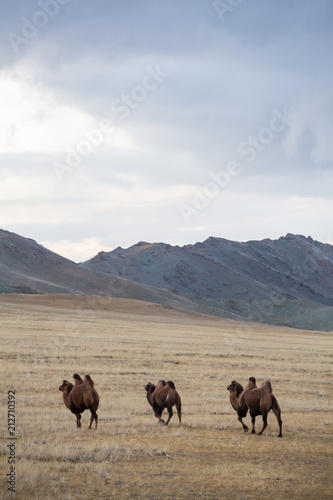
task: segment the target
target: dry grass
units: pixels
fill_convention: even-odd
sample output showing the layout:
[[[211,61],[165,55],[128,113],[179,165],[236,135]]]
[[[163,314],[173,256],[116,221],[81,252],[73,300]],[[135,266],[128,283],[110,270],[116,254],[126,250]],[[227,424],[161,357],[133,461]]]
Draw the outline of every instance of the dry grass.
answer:
[[[17,394],[17,499],[88,499],[92,498],[185,499],[252,499],[256,498],[321,499],[332,498],[332,334],[300,331],[255,324],[245,326],[240,323],[184,313],[159,306],[117,299],[52,296],[0,296],[2,407],[6,409],[7,391],[13,386]],[[277,438],[278,426],[273,414],[269,413],[268,426],[263,436],[245,435],[229,402],[226,386],[233,378],[245,385],[249,376],[255,376],[259,384],[269,378],[282,409],[283,439]],[[89,413],[83,413],[83,430],[76,430],[74,416],[64,407],[58,387],[64,378],[70,379],[75,372],[91,375],[101,398],[98,430],[88,431]],[[168,427],[159,426],[145,398],[144,385],[149,381],[156,382],[161,378],[174,380],[183,402],[183,426],[179,428],[176,414]],[[3,475],[7,473],[6,414],[3,410],[1,459]],[[13,494],[2,487],[3,498],[14,498]],[[258,417],[257,429],[262,424]]]

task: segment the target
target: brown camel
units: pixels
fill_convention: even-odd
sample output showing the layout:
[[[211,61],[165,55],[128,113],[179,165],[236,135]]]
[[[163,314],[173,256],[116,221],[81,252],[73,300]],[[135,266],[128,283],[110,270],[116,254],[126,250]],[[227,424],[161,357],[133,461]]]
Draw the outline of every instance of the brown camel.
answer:
[[[77,374],[74,374],[73,378],[75,383],[74,385],[64,379],[63,384],[58,388],[63,394],[63,401],[69,410],[76,415],[77,421],[77,427],[81,428],[81,415],[86,409],[90,409],[91,415],[90,424],[88,428],[91,429],[92,423],[95,419],[95,428],[97,429],[98,416],[96,412],[99,404],[99,396],[94,387],[94,383],[89,375],[85,375],[84,380]]]
[[[259,434],[260,436],[268,425],[267,420],[267,416],[270,410],[272,410],[276,417],[279,425],[279,432],[278,437],[282,437],[282,429],[281,410],[277,400],[272,392],[272,387],[270,381],[265,381],[260,388],[253,387],[253,383],[250,378],[248,385],[240,396],[241,407],[246,406],[250,412],[252,423],[252,433],[255,434],[255,417],[262,414],[263,426]]]
[[[181,399],[177,391],[173,382],[169,381],[165,383],[162,379],[156,386],[150,382],[146,385],[145,389],[147,393],[147,399],[149,403],[153,408],[154,413],[159,422],[167,426],[173,414],[172,406],[176,406],[178,416],[179,420],[179,424],[181,425]],[[167,409],[169,416],[166,423],[161,417],[162,413],[165,408]]]
[[[237,412],[239,416],[243,414],[247,408],[250,412],[252,424],[252,433],[255,434],[255,417],[262,414],[263,426],[259,434],[260,436],[267,426],[267,416],[270,410],[272,410],[276,417],[279,425],[279,432],[278,436],[282,438],[282,429],[281,410],[277,400],[272,392],[272,387],[270,381],[265,381],[260,388],[256,387],[256,381],[254,377],[251,377],[247,385],[238,397],[239,408]]]

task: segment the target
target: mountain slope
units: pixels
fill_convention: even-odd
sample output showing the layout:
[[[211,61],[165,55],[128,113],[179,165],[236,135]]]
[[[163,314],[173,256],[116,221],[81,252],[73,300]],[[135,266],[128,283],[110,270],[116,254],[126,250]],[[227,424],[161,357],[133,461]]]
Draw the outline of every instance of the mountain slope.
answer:
[[[175,295],[165,290],[156,289],[151,286],[144,285],[97,271],[92,271],[61,256],[45,248],[35,241],[4,230],[0,230],[0,293],[67,293],[71,294],[78,293],[88,295],[104,295],[112,297],[120,297],[143,300],[175,307],[180,307],[191,310],[196,310],[197,305],[189,300]],[[202,312],[210,314],[212,307],[202,307]]]
[[[242,243],[212,237],[201,243],[181,247],[158,243],[154,244],[141,242],[127,249],[118,248],[110,252],[102,252],[82,265],[89,269],[93,269],[170,291],[187,298],[201,306],[210,306],[215,310],[214,314],[250,320],[309,329],[333,330],[333,247],[304,237],[289,234],[276,240],[253,241]]]
[[[315,330],[333,330],[333,247],[302,236],[289,235],[276,241],[268,240],[240,243],[217,238],[210,238],[201,243],[179,247],[160,243],[154,244],[142,242],[127,249],[118,248],[110,252],[100,252],[96,257],[82,264],[77,264],[48,250],[34,241],[0,229],[0,293],[59,293],[107,296],[139,300],[228,318],[255,321]]]
[[[230,241],[220,238],[210,238],[201,243],[181,247],[168,245],[161,243],[153,244],[142,242],[127,249],[118,248],[110,252],[101,252],[94,258],[84,263],[87,268],[101,271],[189,296],[204,297],[216,300],[232,299],[241,300],[266,300],[276,296],[282,299],[306,299],[333,306],[333,247],[302,236],[288,235],[277,240],[252,241],[244,243]]]

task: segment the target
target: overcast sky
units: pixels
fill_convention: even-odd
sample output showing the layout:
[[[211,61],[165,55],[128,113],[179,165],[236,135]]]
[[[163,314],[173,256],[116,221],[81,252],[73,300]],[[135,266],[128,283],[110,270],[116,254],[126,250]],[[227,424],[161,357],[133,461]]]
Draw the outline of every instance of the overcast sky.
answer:
[[[1,0],[0,89],[0,227],[34,239],[48,248],[77,262],[89,259],[101,250],[108,251],[118,246],[127,247],[141,240],[183,245],[215,236],[240,241],[279,237],[291,232],[332,244],[333,128],[333,2],[328,0],[71,0]]]

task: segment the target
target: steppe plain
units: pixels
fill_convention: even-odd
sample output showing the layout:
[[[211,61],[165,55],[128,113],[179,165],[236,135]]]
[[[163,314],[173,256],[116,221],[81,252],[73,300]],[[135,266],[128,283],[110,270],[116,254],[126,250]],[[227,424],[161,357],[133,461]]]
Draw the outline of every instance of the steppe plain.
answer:
[[[1,400],[1,469],[3,480],[8,471],[7,392],[15,389],[16,401],[16,494],[8,491],[4,479],[1,486],[1,498],[40,499],[89,499],[93,498],[142,499],[274,499],[328,499],[333,497],[332,408],[333,385],[332,376],[332,332],[305,331],[269,325],[232,321],[138,301],[79,295],[0,295],[0,346],[2,391]],[[282,410],[283,438],[278,438],[278,426],[273,413],[268,414],[268,427],[262,436],[244,433],[230,404],[226,387],[234,378],[244,385],[250,376],[256,376],[258,385],[269,378]],[[75,417],[65,408],[58,387],[64,378],[70,380],[74,373],[90,374],[100,395],[99,421],[98,430],[88,430],[89,414],[83,412],[82,429],[75,429]],[[174,381],[182,399],[183,425],[179,427],[177,416],[173,416],[168,427],[159,425],[146,400],[144,386],[149,381],[156,383],[161,378]],[[261,418],[257,417],[257,430],[261,429]],[[250,425],[249,415],[244,421]]]

